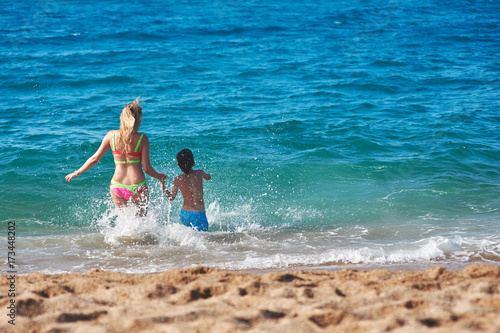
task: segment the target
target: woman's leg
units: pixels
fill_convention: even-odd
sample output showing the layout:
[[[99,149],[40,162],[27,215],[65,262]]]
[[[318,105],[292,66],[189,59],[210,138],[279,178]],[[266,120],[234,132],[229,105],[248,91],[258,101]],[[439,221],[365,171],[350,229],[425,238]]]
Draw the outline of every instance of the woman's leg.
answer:
[[[143,217],[147,215],[149,199],[149,193],[148,189],[147,184],[144,184],[134,190],[139,193],[132,196],[131,199],[132,201],[136,206],[138,210],[136,214],[136,216],[141,217]]]

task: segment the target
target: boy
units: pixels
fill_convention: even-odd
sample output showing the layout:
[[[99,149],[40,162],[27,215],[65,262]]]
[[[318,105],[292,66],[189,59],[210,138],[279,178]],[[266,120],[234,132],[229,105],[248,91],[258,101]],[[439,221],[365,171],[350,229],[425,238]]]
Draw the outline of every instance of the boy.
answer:
[[[207,181],[211,180],[210,174],[206,173],[202,170],[191,170],[195,164],[193,153],[188,149],[184,149],[177,153],[177,164],[184,173],[174,178],[171,192],[165,188],[165,180],[160,180],[162,190],[169,200],[173,202],[180,188],[183,198],[183,205],[180,214],[180,218],[182,223],[187,226],[191,226],[194,230],[204,231],[208,231],[208,222],[206,216],[203,195],[203,179]]]

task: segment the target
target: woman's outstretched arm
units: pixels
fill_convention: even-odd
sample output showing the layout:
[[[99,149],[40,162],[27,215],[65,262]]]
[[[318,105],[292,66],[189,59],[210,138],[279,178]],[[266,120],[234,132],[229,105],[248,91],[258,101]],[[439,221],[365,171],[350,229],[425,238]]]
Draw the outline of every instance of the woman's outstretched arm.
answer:
[[[105,154],[108,150],[110,146],[109,144],[112,133],[111,131],[106,134],[100,146],[94,155],[93,155],[77,170],[65,176],[65,179],[69,182],[74,178],[78,177],[80,175],[84,172],[91,168],[99,162],[99,161]]]

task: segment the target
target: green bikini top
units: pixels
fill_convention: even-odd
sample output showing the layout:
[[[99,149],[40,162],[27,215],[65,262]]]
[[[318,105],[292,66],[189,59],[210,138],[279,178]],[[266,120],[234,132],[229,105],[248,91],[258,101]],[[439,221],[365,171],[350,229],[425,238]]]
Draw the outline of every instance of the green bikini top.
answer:
[[[138,141],[134,152],[124,152],[118,151],[116,150],[115,135],[115,131],[113,131],[112,151],[113,156],[114,155],[124,155],[141,157],[141,153],[137,152],[144,134],[141,134],[140,138]],[[142,159],[137,159],[139,160],[123,161],[116,161],[115,159],[115,163],[119,164],[140,163]]]

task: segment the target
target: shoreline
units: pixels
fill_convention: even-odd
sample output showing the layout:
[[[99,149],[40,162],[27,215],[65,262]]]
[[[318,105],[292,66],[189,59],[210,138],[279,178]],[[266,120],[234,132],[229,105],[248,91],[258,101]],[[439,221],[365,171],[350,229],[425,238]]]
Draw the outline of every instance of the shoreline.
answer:
[[[447,270],[452,271],[460,271],[472,265],[496,266],[500,266],[500,262],[490,262],[488,263],[483,261],[473,262],[460,262],[454,261],[446,262],[434,261],[436,262],[414,263],[416,262],[400,263],[368,264],[353,264],[319,265],[290,266],[281,268],[250,269],[240,270],[227,270],[230,271],[255,274],[263,274],[275,272],[298,271],[318,271],[337,272],[346,269],[361,271],[376,270],[399,271],[424,271],[434,267],[442,267]]]
[[[203,266],[213,269],[234,272],[258,274],[287,271],[314,271],[321,270],[334,272],[345,269],[362,270],[370,270],[381,269],[391,271],[422,271],[436,266],[443,267],[447,270],[455,271],[462,270],[472,265],[500,266],[500,261],[471,260],[469,261],[447,260],[428,260],[426,261],[420,261],[376,263],[328,263],[316,265],[306,264],[290,264],[285,266],[281,266],[261,268],[234,268],[215,265],[208,265],[194,264],[190,266],[180,267],[168,267],[164,269],[151,271],[149,270],[130,270],[124,267],[120,268],[98,267],[97,269],[101,271],[113,272],[127,274],[157,274],[172,270],[183,268],[191,268]],[[72,271],[58,270],[52,271],[42,270],[24,271],[20,269],[21,272],[18,271],[17,276],[33,274],[38,273],[50,275],[67,274],[86,274],[96,269],[96,267],[91,269],[79,270]]]
[[[424,270],[392,270],[377,268],[342,268],[338,270],[318,269],[290,269],[258,273],[252,272],[232,271],[202,267],[170,270],[158,273],[125,273],[95,270],[85,273],[48,274],[34,273],[16,276],[16,326],[8,325],[6,315],[0,325],[1,332],[133,332],[269,332],[368,332],[391,331],[405,332],[424,331],[441,332],[500,331],[500,265],[471,264],[460,270],[453,270],[437,265]],[[0,285],[4,290],[9,287],[8,275],[2,274]],[[6,314],[9,298],[2,296],[0,306]]]

